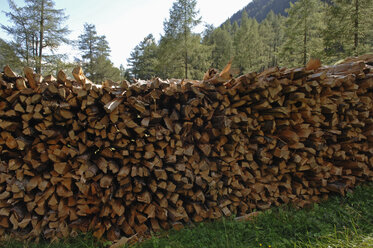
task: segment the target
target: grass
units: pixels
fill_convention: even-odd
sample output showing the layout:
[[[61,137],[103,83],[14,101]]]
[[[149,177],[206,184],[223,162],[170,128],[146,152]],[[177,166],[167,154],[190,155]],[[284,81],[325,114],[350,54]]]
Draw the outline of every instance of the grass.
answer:
[[[373,183],[363,186],[357,187],[354,192],[344,197],[332,197],[326,202],[314,205],[308,209],[296,210],[288,206],[271,209],[258,216],[255,220],[247,222],[238,222],[231,219],[223,219],[219,221],[202,223],[187,227],[180,231],[173,230],[153,235],[151,239],[135,245],[134,248],[165,248],[212,247],[233,248],[240,247],[251,248],[284,247],[301,248],[305,247],[312,248],[328,248],[351,247],[361,248],[366,247],[373,247]],[[74,239],[62,241],[58,243],[25,244],[14,242],[3,243],[3,248],[36,247],[49,248],[104,247],[108,244],[97,241],[88,234]]]

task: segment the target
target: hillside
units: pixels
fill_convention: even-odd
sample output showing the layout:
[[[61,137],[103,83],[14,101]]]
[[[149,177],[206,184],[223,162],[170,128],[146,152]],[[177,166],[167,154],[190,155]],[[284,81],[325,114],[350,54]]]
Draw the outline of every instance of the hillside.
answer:
[[[248,14],[249,18],[256,18],[257,21],[260,22],[265,19],[267,15],[271,10],[276,14],[280,14],[286,16],[285,8],[286,9],[290,7],[290,2],[294,2],[297,0],[254,0],[251,2],[245,7],[234,14],[230,17],[231,23],[234,23],[236,20],[239,24],[242,14],[242,11],[245,10]]]

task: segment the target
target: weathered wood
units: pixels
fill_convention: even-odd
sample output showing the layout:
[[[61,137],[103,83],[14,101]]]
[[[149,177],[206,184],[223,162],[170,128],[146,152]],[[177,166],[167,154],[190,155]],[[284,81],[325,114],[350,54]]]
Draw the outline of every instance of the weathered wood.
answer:
[[[335,66],[322,66],[316,61],[311,62],[304,68],[288,69],[270,68],[259,74],[252,73],[233,78],[234,71],[230,64],[220,73],[216,70],[208,70],[203,81],[174,79],[165,81],[155,78],[149,81],[139,80],[130,86],[128,82],[115,83],[108,80],[98,85],[89,82],[79,67],[73,71],[74,80],[67,79],[66,74],[61,71],[54,77],[37,75],[29,68],[24,69],[25,79],[8,70],[0,75],[0,234],[29,233],[27,237],[61,238],[77,231],[92,232],[95,237],[113,240],[167,228],[179,229],[192,220],[196,222],[235,215],[241,220],[248,220],[257,215],[254,209],[264,210],[285,203],[292,203],[299,207],[325,198],[331,191],[343,194],[360,182],[373,180],[372,158],[373,128],[372,119],[373,109],[373,72],[368,57]]]

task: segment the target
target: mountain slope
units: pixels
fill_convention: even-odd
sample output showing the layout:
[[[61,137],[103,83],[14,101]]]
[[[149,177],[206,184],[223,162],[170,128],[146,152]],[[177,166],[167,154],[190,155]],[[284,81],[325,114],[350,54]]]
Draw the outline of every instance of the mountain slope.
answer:
[[[254,0],[251,2],[245,7],[239,11],[234,14],[230,18],[231,23],[234,23],[234,21],[240,22],[241,17],[244,10],[248,13],[248,17],[250,18],[254,18],[259,22],[260,22],[265,19],[268,14],[271,10],[276,14],[280,14],[286,16],[287,14],[284,10],[290,7],[290,2],[294,3],[297,0]]]

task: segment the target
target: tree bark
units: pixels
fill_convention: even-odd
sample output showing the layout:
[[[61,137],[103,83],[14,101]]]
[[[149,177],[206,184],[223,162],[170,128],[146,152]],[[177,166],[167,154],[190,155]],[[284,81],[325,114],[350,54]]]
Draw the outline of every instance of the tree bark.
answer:
[[[354,50],[355,56],[358,56],[358,52],[359,38],[358,31],[359,33],[359,0],[355,0],[355,15],[354,32]]]
[[[187,40],[187,29],[186,18],[187,12],[185,4],[184,7],[184,12],[185,10],[184,17],[184,40],[185,56],[184,60],[185,64],[185,77],[187,80],[188,76],[188,57]]]
[[[303,61],[304,67],[307,63],[307,22],[305,18],[304,29],[304,37],[303,52]]]
[[[44,0],[42,0],[41,3],[40,21],[40,33],[39,51],[38,64],[36,69],[37,73],[41,74],[42,58],[43,41],[44,37]]]

